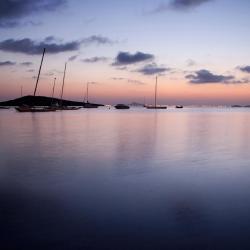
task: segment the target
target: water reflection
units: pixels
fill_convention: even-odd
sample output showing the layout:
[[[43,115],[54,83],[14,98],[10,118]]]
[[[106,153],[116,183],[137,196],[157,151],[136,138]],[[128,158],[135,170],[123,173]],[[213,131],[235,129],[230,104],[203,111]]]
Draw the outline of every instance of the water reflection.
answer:
[[[250,232],[249,218],[250,200],[250,158],[249,153],[250,149],[249,112],[211,109],[189,109],[181,111],[153,111],[138,109],[126,111],[108,110],[81,110],[74,112],[59,112],[48,114],[22,114],[12,111],[1,113],[0,128],[1,143],[0,152],[0,163],[1,242],[5,249],[195,249],[250,249],[248,237]]]

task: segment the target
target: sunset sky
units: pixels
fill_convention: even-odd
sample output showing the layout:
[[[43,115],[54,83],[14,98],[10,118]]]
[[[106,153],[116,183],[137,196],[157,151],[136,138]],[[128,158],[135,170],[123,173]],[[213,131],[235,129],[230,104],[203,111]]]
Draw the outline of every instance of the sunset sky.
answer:
[[[16,98],[21,95],[20,90],[22,85],[24,95],[33,94],[43,48],[47,50],[45,56],[40,80],[37,95],[51,95],[53,80],[56,76],[56,96],[60,96],[64,65],[68,61],[64,95],[64,99],[83,100],[86,93],[86,83],[91,81],[89,100],[93,102],[112,104],[119,102],[130,103],[134,101],[152,103],[155,79],[158,75],[159,91],[159,104],[250,104],[250,0],[244,0],[125,0],[0,0],[0,101]]]

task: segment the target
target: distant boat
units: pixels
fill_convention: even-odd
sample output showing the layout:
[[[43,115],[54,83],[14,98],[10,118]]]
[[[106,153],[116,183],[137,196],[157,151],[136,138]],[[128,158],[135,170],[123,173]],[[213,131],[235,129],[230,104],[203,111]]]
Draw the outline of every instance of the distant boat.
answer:
[[[167,109],[167,106],[165,106],[157,105],[157,78],[156,76],[155,91],[155,96],[154,105],[144,105],[144,107],[146,107],[148,109]]]
[[[181,109],[184,107],[182,105],[176,105],[176,107],[174,108]]]
[[[63,98],[62,100],[63,96],[64,89],[65,79],[66,73],[67,63],[65,63],[65,65],[63,79],[62,89],[61,92],[60,105],[55,107],[57,110],[69,110],[67,111],[74,110],[78,110],[82,107],[71,107],[62,105],[63,103]],[[54,90],[54,85],[53,88]],[[53,96],[52,99],[53,101]]]
[[[87,89],[86,93],[87,101],[83,103],[83,108],[98,108],[98,105],[90,103],[89,100],[89,82],[87,82]]]
[[[115,108],[118,109],[129,109],[131,108],[127,105],[123,104],[119,104],[115,105]]]
[[[146,105],[144,106],[148,109],[167,109],[167,107],[165,106],[156,105],[158,106],[149,105]]]
[[[56,111],[56,109],[52,107],[38,107],[32,106],[25,105],[17,107],[15,109],[20,112],[45,112]],[[40,76],[40,74],[42,66],[45,53],[45,49],[44,47],[41,61],[37,78],[35,87],[33,96],[35,97],[36,95],[37,88]]]

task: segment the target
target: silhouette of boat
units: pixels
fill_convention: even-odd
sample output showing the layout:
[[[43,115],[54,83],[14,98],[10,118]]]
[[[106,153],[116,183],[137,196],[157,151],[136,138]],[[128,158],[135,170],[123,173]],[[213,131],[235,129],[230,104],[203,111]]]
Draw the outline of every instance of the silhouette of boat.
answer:
[[[167,106],[165,106],[157,105],[157,76],[156,76],[155,91],[155,96],[154,105],[144,105],[144,107],[146,107],[148,109],[167,109]]]
[[[32,106],[25,105],[17,107],[15,109],[20,112],[47,112],[56,111],[56,108],[52,107],[38,107]],[[37,78],[35,87],[33,96],[35,97],[36,95],[37,88],[40,76],[41,70],[46,49],[44,47],[41,61]]]
[[[55,107],[56,110],[78,110],[82,108],[80,107],[76,107],[62,106],[58,106],[60,107]]]
[[[129,109],[131,108],[127,105],[123,104],[119,104],[115,105],[115,108],[118,109]]]
[[[86,97],[87,98],[86,102],[83,103],[83,108],[98,108],[98,105],[90,103],[89,100],[89,82],[87,82],[87,86]]]
[[[8,107],[0,106],[0,109],[11,109]]]
[[[182,105],[176,105],[176,107],[174,108],[181,109],[184,107]]]
[[[32,107],[24,105],[22,106],[16,107],[15,109],[20,112],[50,112],[58,110],[54,107]]]
[[[67,63],[65,63],[64,73],[63,77],[63,81],[60,100],[60,105],[55,106],[56,109],[59,110],[68,110],[66,111],[74,110],[78,110],[82,107],[71,107],[63,105],[63,98],[62,100],[64,91],[65,79],[66,73]],[[53,93],[54,91],[54,85],[53,87]],[[55,86],[55,81],[54,84]],[[51,95],[53,96],[53,94]],[[52,98],[53,101],[53,97]]]
[[[87,102],[83,104],[83,108],[98,108],[98,105]]]

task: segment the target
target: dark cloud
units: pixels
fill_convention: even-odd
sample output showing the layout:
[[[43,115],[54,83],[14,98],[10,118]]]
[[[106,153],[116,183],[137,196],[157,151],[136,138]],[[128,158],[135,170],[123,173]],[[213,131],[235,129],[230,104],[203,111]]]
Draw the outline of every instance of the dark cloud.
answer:
[[[148,64],[141,68],[136,71],[139,72],[145,75],[148,75],[161,74],[167,71],[168,71],[172,70],[169,68],[167,68],[163,66],[159,66],[155,63],[150,63],[152,64]]]
[[[11,66],[16,65],[16,63],[11,61],[0,61],[0,67],[5,66]]]
[[[20,53],[31,54],[29,55],[41,54],[43,50],[43,48],[46,48],[46,52],[49,53],[53,54],[67,51],[71,51],[78,50],[80,46],[80,42],[79,41],[75,41],[71,42],[58,44],[56,43],[48,43],[45,41],[40,42],[36,42],[28,38],[18,40],[10,39],[0,42],[0,50],[8,52]]]
[[[19,22],[20,19],[28,16],[34,13],[38,13],[42,12],[53,11],[60,7],[66,3],[66,0],[1,0],[0,3],[0,27],[13,27],[18,26]]]
[[[29,54],[30,55],[41,54],[43,50],[43,48],[46,48],[46,53],[54,54],[57,53],[71,51],[75,51],[79,50],[79,49],[82,44],[86,45],[97,44],[104,44],[111,43],[111,40],[107,38],[98,36],[92,36],[84,39],[80,41],[77,40],[69,42],[64,43],[62,42],[55,42],[55,38],[52,36],[48,37],[47,37],[42,41],[38,42],[27,38],[17,40],[13,39],[8,39],[0,42],[0,50],[8,52],[21,53]]]
[[[230,75],[231,76],[218,75],[214,74],[209,71],[205,69],[201,69],[203,70],[196,71],[194,74],[190,74],[186,75],[186,79],[189,79],[189,82],[194,84],[198,84],[215,83],[237,83],[234,81],[235,77]]]
[[[171,8],[179,10],[180,8],[181,10],[190,9],[196,7],[208,2],[212,1],[214,0],[172,0],[169,5]]]
[[[26,66],[28,67],[34,64],[31,62],[23,62],[19,64],[22,66]]]
[[[119,52],[115,60],[115,62],[111,65],[116,66],[125,65],[134,64],[140,62],[146,61],[154,59],[154,55],[141,52],[136,52],[135,54],[131,54],[128,52]]]
[[[81,44],[85,45],[86,46],[90,45],[91,44],[104,45],[106,44],[111,45],[115,43],[115,42],[108,38],[103,36],[98,35],[95,35],[88,37],[81,40]]]
[[[173,0],[169,3],[163,3],[158,6],[155,10],[151,11],[154,13],[163,12],[173,9],[171,10],[188,10],[199,6],[207,2],[210,2],[214,0]]]
[[[90,58],[82,59],[82,62],[88,63],[92,63],[103,62],[107,61],[109,59],[106,57],[92,57]]]
[[[250,66],[242,66],[237,68],[243,72],[248,73],[250,73]]]

